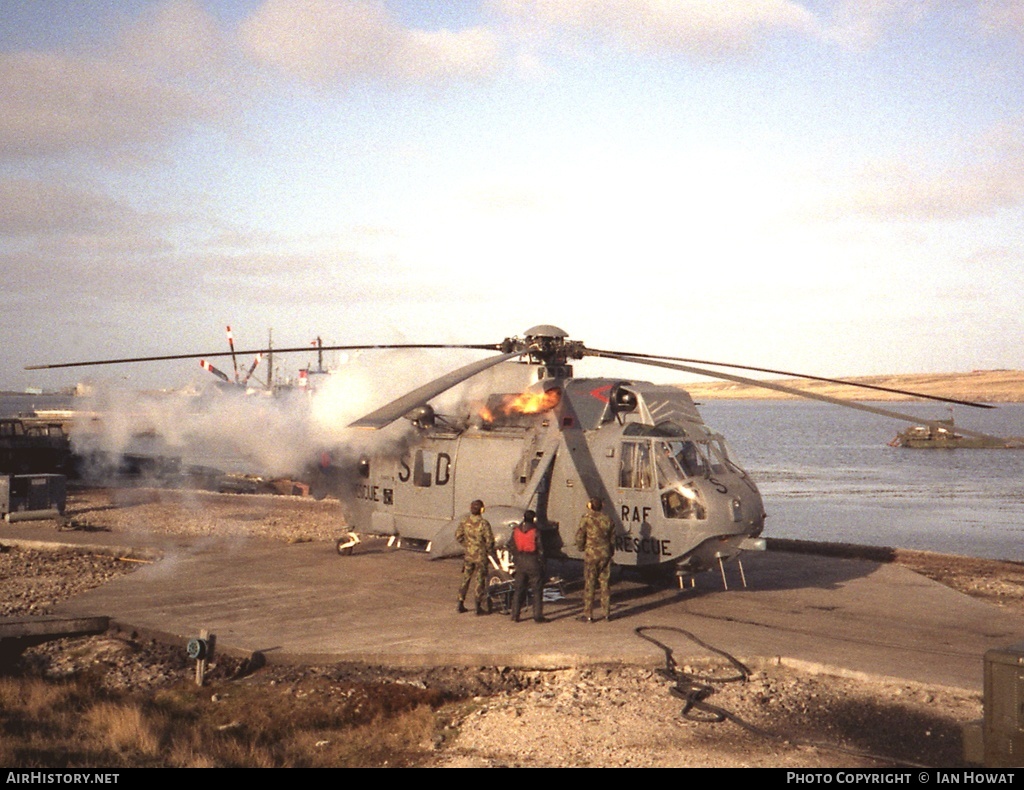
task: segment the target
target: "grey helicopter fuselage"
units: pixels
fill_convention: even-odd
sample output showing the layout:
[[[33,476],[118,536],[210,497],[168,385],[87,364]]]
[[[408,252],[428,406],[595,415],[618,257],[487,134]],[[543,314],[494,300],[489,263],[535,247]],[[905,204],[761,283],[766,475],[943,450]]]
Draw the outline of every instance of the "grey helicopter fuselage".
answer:
[[[600,496],[615,526],[617,565],[674,567],[687,574],[711,568],[747,549],[760,549],[765,514],[759,490],[746,473],[729,458],[723,439],[707,428],[689,394],[677,387],[612,379],[574,379],[562,369],[505,362],[509,380],[522,379],[526,370],[539,379],[524,390],[489,396],[486,414],[455,424],[435,417],[429,408],[420,411],[414,440],[399,457],[363,457],[356,473],[339,475],[352,490],[339,492],[349,525],[361,532],[397,536],[441,557],[458,551],[454,531],[473,499],[482,499],[500,543],[526,508],[536,510],[548,554],[581,559],[574,543],[576,529],[591,497]]]
[[[709,568],[748,549],[763,549],[764,507],[757,487],[729,457],[723,439],[704,424],[690,396],[680,388],[611,379],[574,379],[570,361],[591,357],[715,378],[911,422],[920,418],[871,404],[846,401],[821,393],[714,369],[722,368],[806,379],[975,408],[992,408],[990,404],[749,365],[589,347],[557,326],[543,324],[497,342],[470,344],[370,344],[325,346],[317,340],[318,352],[400,349],[457,349],[492,352],[491,356],[469,363],[407,392],[349,424],[349,429],[384,430],[408,417],[416,428],[387,443],[405,450],[334,464],[326,452],[310,474],[317,494],[335,490],[351,527],[362,532],[395,536],[441,556],[459,551],[454,538],[457,524],[473,499],[483,499],[500,539],[505,537],[526,508],[536,510],[549,553],[578,558],[574,543],[576,528],[591,496],[600,497],[615,525],[618,564],[676,568],[686,574]],[[441,418],[429,403],[455,387],[487,379],[489,416]],[[236,352],[230,339],[230,352],[167,355],[25,366],[31,370],[256,354],[307,352],[307,347]],[[958,433],[988,442],[1002,442],[998,437],[960,427]],[[925,421],[935,431],[947,427],[940,421]],[[356,538],[352,535],[338,550],[345,550]]]

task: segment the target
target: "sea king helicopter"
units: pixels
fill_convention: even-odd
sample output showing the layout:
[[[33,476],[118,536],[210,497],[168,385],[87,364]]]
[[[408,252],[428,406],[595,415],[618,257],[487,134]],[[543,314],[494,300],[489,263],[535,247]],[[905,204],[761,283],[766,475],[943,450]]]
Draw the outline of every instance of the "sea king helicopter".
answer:
[[[380,431],[405,417],[415,430],[398,453],[378,456],[323,452],[314,467],[313,492],[337,494],[351,530],[390,537],[393,543],[418,548],[440,558],[458,552],[454,533],[471,500],[481,499],[500,542],[528,508],[536,511],[548,556],[581,559],[574,543],[575,531],[591,497],[600,497],[616,528],[615,564],[653,571],[674,571],[680,579],[718,567],[749,550],[764,550],[765,509],[756,484],[730,455],[723,437],[705,424],[691,396],[682,387],[613,378],[574,378],[571,361],[594,357],[722,379],[853,408],[901,420],[921,421],[911,415],[703,367],[710,366],[830,382],[837,380],[751,366],[587,347],[556,326],[540,325],[498,343],[467,345],[415,344],[322,346],[322,350],[429,349],[468,349],[498,352],[426,383],[353,422],[350,428]],[[430,403],[441,394],[489,370],[493,390],[471,414],[442,415]],[[233,351],[34,366],[30,369],[223,356]],[[859,383],[862,388],[982,408],[988,405]],[[275,349],[277,354],[305,351],[309,348]],[[351,540],[341,539],[338,551],[351,547]]]

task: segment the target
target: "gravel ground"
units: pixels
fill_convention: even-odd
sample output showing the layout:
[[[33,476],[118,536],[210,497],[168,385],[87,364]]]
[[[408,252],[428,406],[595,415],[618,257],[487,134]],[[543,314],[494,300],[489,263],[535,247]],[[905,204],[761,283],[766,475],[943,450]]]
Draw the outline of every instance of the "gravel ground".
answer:
[[[400,671],[369,667],[251,667],[223,658],[210,677],[280,689],[282,683],[324,694],[335,693],[340,679],[356,677],[441,691],[452,702],[441,708],[437,739],[424,747],[423,763],[440,766],[707,766],[864,767],[894,765],[951,766],[962,765],[961,724],[982,718],[981,696],[958,690],[827,675],[777,664],[751,666],[744,680],[737,680],[737,668],[724,660],[673,668],[593,667],[544,672],[497,668]],[[270,536],[285,540],[335,540],[341,530],[336,504],[285,497],[260,497],[149,491],[75,491],[70,494],[68,514],[76,527],[132,534],[139,531]],[[21,668],[55,677],[88,670],[109,687],[144,691],[188,680],[192,670],[179,648],[109,635],[32,648],[26,654]],[[46,615],[57,602],[134,569],[136,564],[108,557],[10,548],[0,552],[0,615]],[[1024,567],[1015,563],[995,563],[914,552],[893,552],[889,558],[998,605],[1024,612]]]

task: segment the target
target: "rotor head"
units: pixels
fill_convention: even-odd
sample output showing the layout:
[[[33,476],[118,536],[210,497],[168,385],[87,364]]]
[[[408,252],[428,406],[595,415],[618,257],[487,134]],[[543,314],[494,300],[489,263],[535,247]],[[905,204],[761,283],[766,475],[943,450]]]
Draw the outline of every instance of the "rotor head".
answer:
[[[539,325],[526,330],[523,338],[516,337],[506,338],[500,346],[500,350],[505,353],[517,352],[529,356],[531,363],[539,364],[551,369],[565,367],[570,359],[582,359],[585,354],[585,347],[582,341],[568,341],[568,333],[558,327],[551,325]]]

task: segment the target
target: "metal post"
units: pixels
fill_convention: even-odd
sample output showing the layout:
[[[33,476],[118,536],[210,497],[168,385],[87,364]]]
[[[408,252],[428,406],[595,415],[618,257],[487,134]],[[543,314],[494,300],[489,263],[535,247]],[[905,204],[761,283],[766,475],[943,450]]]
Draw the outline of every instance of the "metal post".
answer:
[[[202,629],[198,638],[190,640],[186,649],[189,656],[196,660],[196,667],[195,680],[197,685],[202,686],[205,679],[205,674],[213,655],[215,647],[215,636],[210,634],[207,629]]]
[[[197,660],[196,665],[196,685],[203,686],[205,678],[205,674],[207,667],[208,652],[205,651]],[[201,629],[199,638],[206,644],[209,645],[209,634],[207,629]]]

